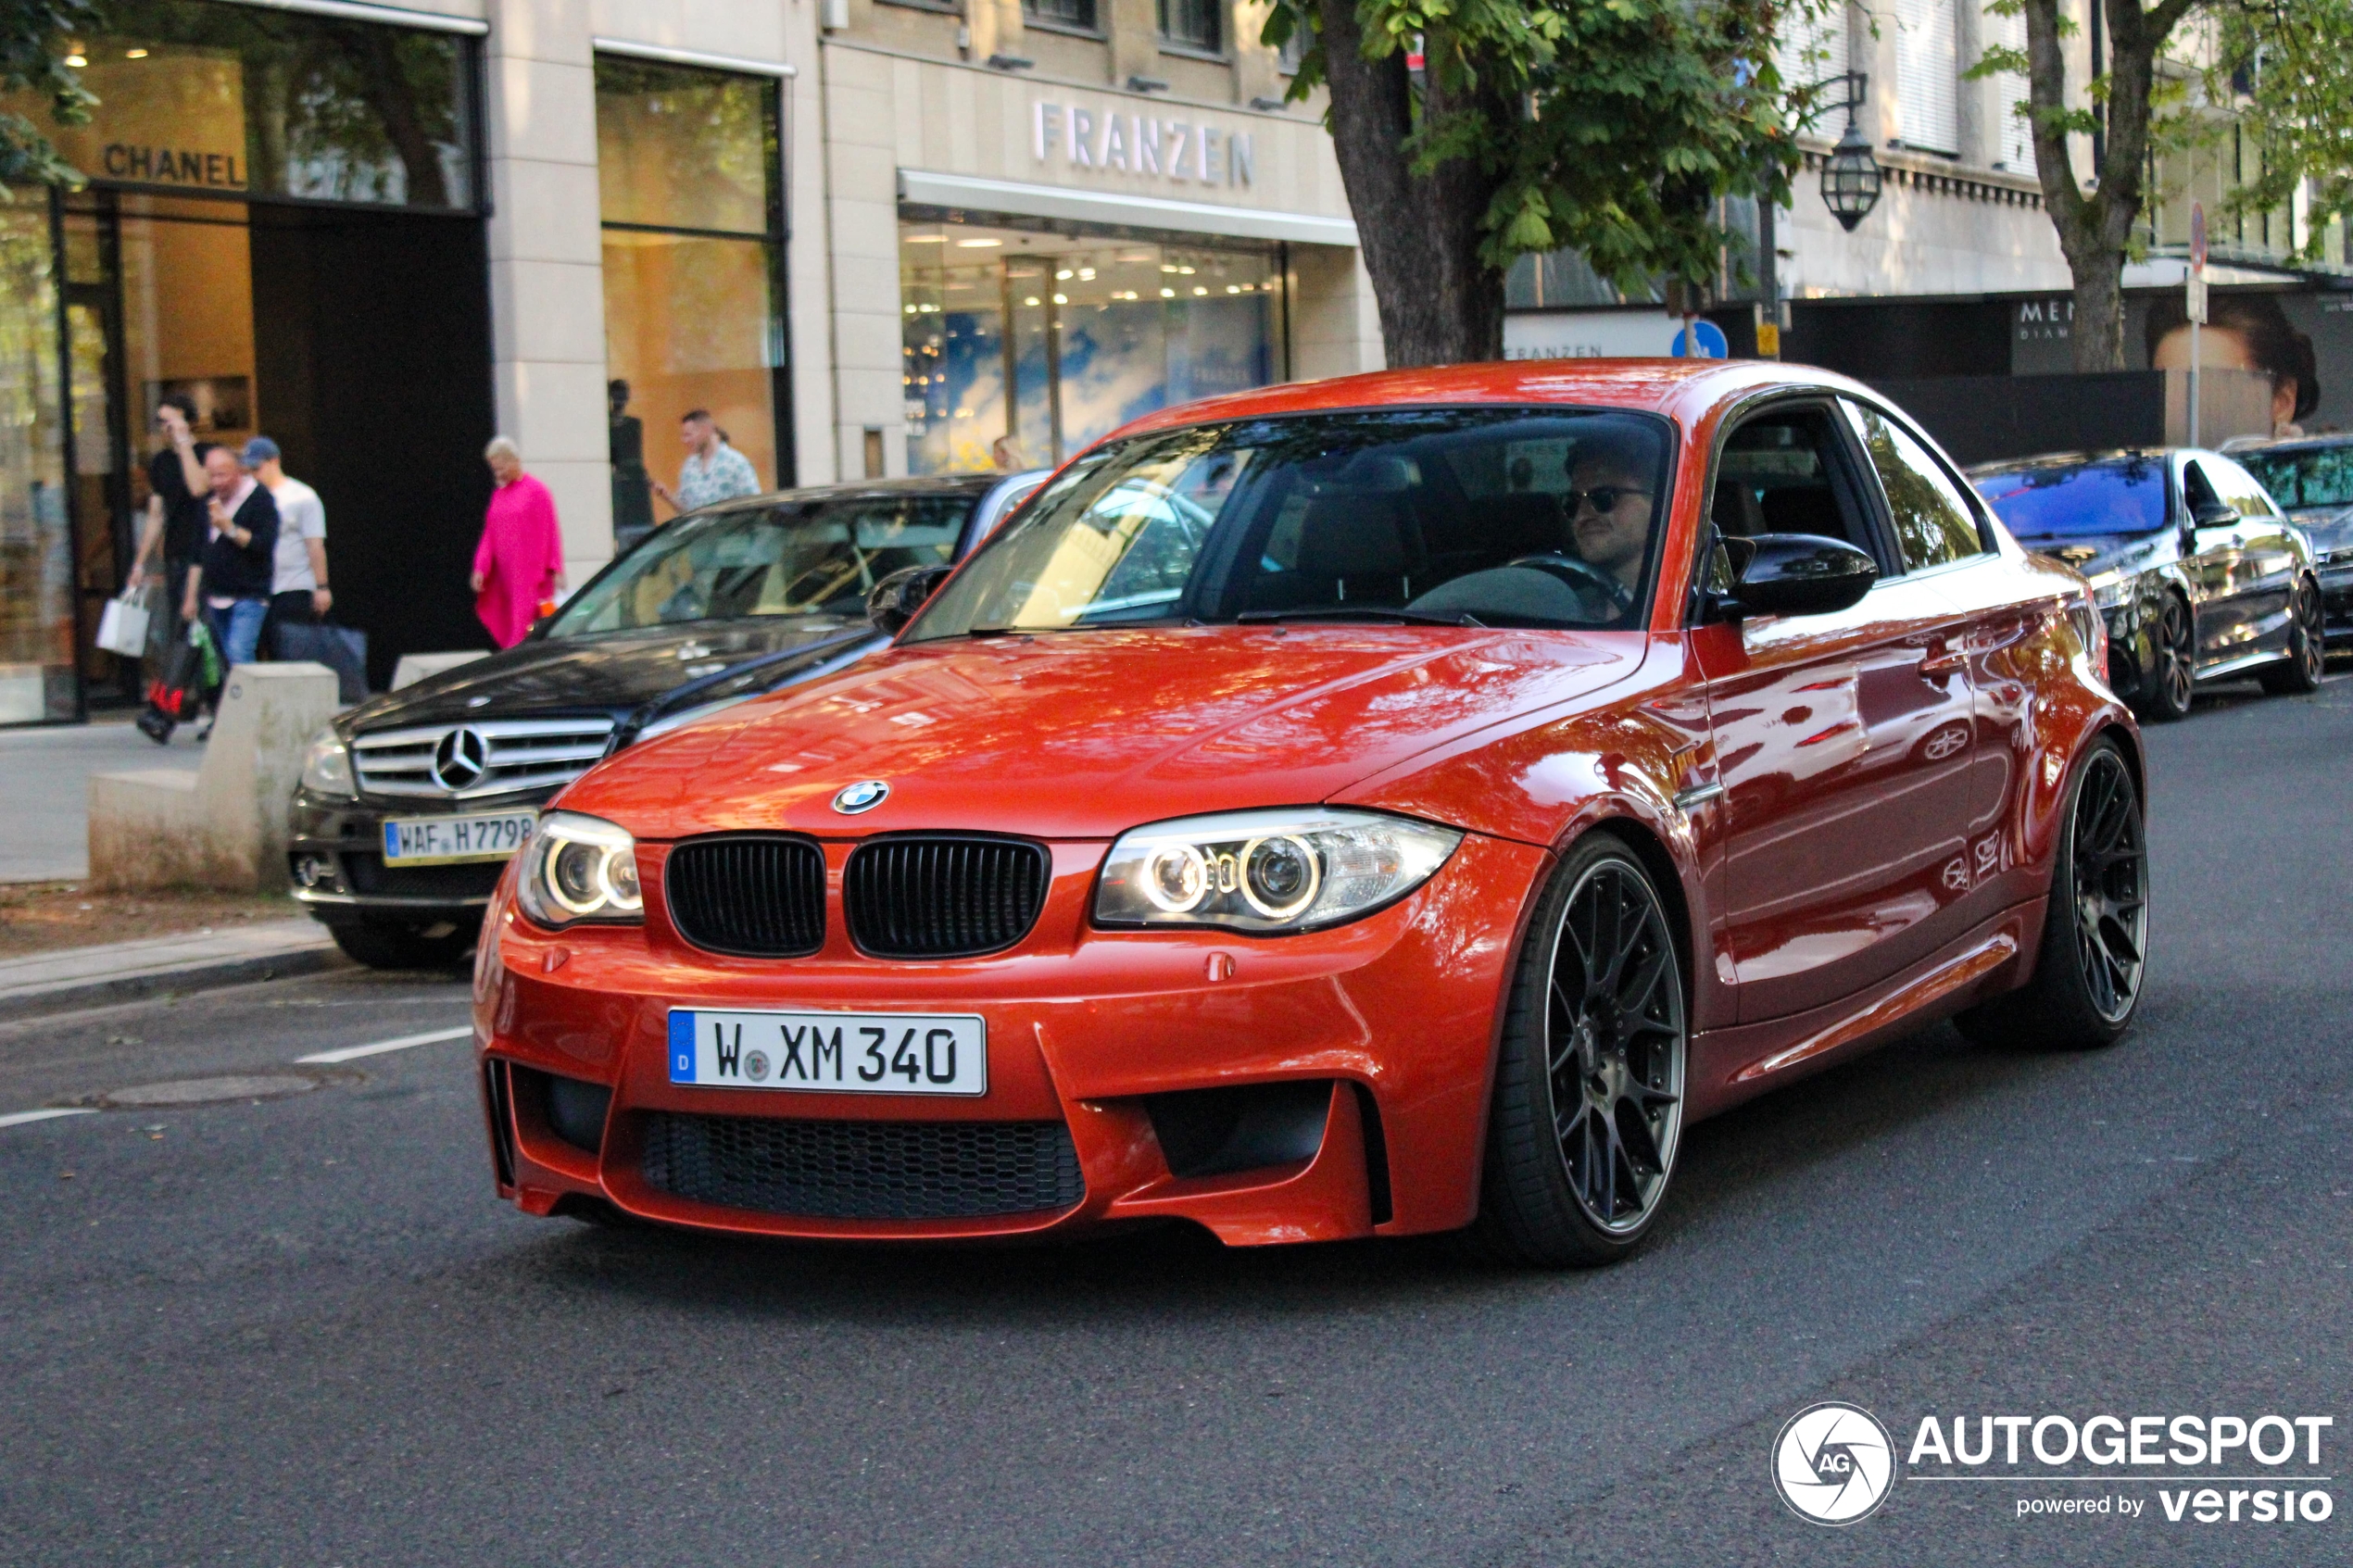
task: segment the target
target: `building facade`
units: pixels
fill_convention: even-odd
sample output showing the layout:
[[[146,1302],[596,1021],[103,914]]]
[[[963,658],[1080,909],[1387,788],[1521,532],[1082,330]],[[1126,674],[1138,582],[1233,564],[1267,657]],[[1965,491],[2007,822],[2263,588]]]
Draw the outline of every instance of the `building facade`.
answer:
[[[1282,61],[1255,42],[1263,6],[1182,0],[119,0],[77,57],[101,103],[93,124],[57,136],[90,184],[0,209],[0,721],[57,721],[137,693],[139,670],[89,646],[98,614],[129,567],[149,494],[156,401],[176,392],[195,401],[199,439],[227,443],[267,433],[326,500],[338,614],[367,633],[379,682],[400,652],[481,645],[464,580],[490,483],[479,453],[493,433],[510,434],[557,500],[571,582],[580,583],[633,532],[670,517],[684,414],[706,409],[765,485],[1050,462],[1150,408],[1210,393],[1378,366],[1378,323],[1317,107],[1285,104]]]

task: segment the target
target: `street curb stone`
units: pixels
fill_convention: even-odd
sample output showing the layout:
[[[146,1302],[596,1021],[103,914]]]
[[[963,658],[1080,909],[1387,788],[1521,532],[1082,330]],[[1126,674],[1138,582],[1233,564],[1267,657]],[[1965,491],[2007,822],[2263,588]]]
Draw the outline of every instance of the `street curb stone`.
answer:
[[[188,954],[188,938],[181,937],[61,951],[0,964],[0,1023],[260,981],[318,972],[348,965],[324,929],[311,925],[308,931],[251,934],[243,951]]]

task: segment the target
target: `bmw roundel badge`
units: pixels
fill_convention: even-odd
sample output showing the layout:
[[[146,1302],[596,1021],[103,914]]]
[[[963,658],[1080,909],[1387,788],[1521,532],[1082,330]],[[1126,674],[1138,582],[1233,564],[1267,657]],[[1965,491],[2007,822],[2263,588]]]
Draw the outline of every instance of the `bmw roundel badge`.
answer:
[[[851,784],[842,789],[833,797],[832,806],[837,812],[844,814],[858,814],[869,810],[882,803],[889,792],[889,786],[882,781],[869,780]]]

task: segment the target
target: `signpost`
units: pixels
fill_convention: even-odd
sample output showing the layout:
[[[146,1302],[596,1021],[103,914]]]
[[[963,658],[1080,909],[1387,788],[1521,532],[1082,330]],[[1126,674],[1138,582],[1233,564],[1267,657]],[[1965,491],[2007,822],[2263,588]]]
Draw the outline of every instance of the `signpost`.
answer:
[[[2188,390],[2188,444],[2195,447],[2200,445],[2200,331],[2208,314],[2205,273],[2208,253],[2208,231],[2202,202],[2194,202],[2191,210],[2189,267],[2185,281],[2185,314],[2190,326],[2190,362]]]

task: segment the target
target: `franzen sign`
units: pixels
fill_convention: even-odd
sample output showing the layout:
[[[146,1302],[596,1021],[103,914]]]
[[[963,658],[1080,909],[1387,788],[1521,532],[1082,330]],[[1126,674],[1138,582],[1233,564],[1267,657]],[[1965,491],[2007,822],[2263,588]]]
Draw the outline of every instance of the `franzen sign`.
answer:
[[[1174,182],[1245,188],[1255,183],[1255,148],[1252,135],[1186,118],[1039,100],[1033,102],[1033,159],[1040,165],[1162,177]]]

